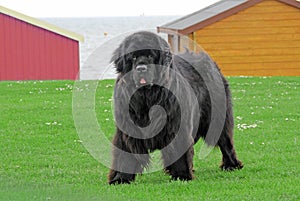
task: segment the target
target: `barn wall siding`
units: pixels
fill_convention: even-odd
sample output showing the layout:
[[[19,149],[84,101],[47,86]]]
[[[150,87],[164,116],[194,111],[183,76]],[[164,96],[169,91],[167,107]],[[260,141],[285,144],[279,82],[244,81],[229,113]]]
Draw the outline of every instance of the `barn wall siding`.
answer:
[[[274,0],[267,0],[259,3],[254,6],[247,9],[208,26],[189,35],[190,38],[195,40],[199,44],[214,58],[221,67],[225,75],[300,75],[300,11],[299,9]]]
[[[0,42],[1,46],[0,51],[0,80],[50,80],[54,79],[61,80],[75,80],[79,71],[79,45],[78,41],[62,36],[58,34],[30,24],[4,14],[0,13]]]

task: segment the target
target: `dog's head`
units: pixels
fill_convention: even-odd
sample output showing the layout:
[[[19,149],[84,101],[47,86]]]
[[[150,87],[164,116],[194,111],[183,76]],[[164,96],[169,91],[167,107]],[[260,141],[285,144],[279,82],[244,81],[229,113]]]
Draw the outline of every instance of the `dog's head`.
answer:
[[[111,60],[115,65],[117,72],[121,76],[132,71],[132,79],[136,86],[152,85],[159,77],[163,68],[170,68],[172,60],[172,55],[168,43],[162,38],[156,34],[149,32],[142,31],[144,32],[138,32],[131,35],[126,38],[115,51]]]

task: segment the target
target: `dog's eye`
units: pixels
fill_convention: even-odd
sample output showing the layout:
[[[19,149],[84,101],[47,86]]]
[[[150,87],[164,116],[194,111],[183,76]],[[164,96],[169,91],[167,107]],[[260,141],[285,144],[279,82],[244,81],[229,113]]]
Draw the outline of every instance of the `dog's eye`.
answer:
[[[153,56],[152,55],[148,55],[149,60],[150,59],[153,59]]]
[[[137,57],[135,56],[133,56],[132,60],[135,61],[136,61]]]

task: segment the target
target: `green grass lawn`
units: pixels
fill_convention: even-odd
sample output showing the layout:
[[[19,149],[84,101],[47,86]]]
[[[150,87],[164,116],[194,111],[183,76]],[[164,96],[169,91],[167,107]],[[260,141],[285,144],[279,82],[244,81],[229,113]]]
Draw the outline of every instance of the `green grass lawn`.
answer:
[[[72,96],[75,83],[70,81],[18,82],[0,82],[0,200],[6,201],[13,200],[26,200],[30,201],[39,200],[47,201],[58,200],[157,200],[294,200],[300,200],[300,77],[230,77],[230,82],[233,96],[235,120],[235,144],[238,156],[245,166],[242,170],[231,172],[222,172],[218,167],[221,161],[221,152],[215,148],[206,159],[199,159],[199,153],[201,142],[196,145],[194,158],[195,180],[190,182],[172,181],[161,171],[141,175],[130,185],[107,186],[107,176],[108,168],[103,165],[92,157],[83,145],[78,135],[74,124],[72,112]],[[103,132],[110,140],[114,132],[114,127],[111,100],[114,80],[106,80],[99,82],[95,99],[97,118]],[[92,82],[82,82],[87,87],[91,86]]]

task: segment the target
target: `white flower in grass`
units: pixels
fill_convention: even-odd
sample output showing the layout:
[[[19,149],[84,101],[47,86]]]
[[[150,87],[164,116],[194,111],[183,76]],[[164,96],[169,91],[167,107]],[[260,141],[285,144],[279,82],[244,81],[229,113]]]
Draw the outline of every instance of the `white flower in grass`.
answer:
[[[107,87],[105,88],[112,88],[114,86],[110,84],[109,84],[105,86]]]
[[[74,87],[70,84],[65,84],[66,88],[72,90],[73,88]]]
[[[242,131],[248,129],[256,128],[258,125],[256,124],[249,125],[245,124],[237,124],[237,128]]]
[[[235,117],[239,120],[240,120],[244,119],[240,116]]]
[[[46,122],[45,124],[49,126],[57,126],[55,125],[61,126],[62,124],[55,121],[53,122]]]
[[[57,91],[64,91],[66,89],[64,88],[59,87],[61,88],[56,88]]]

